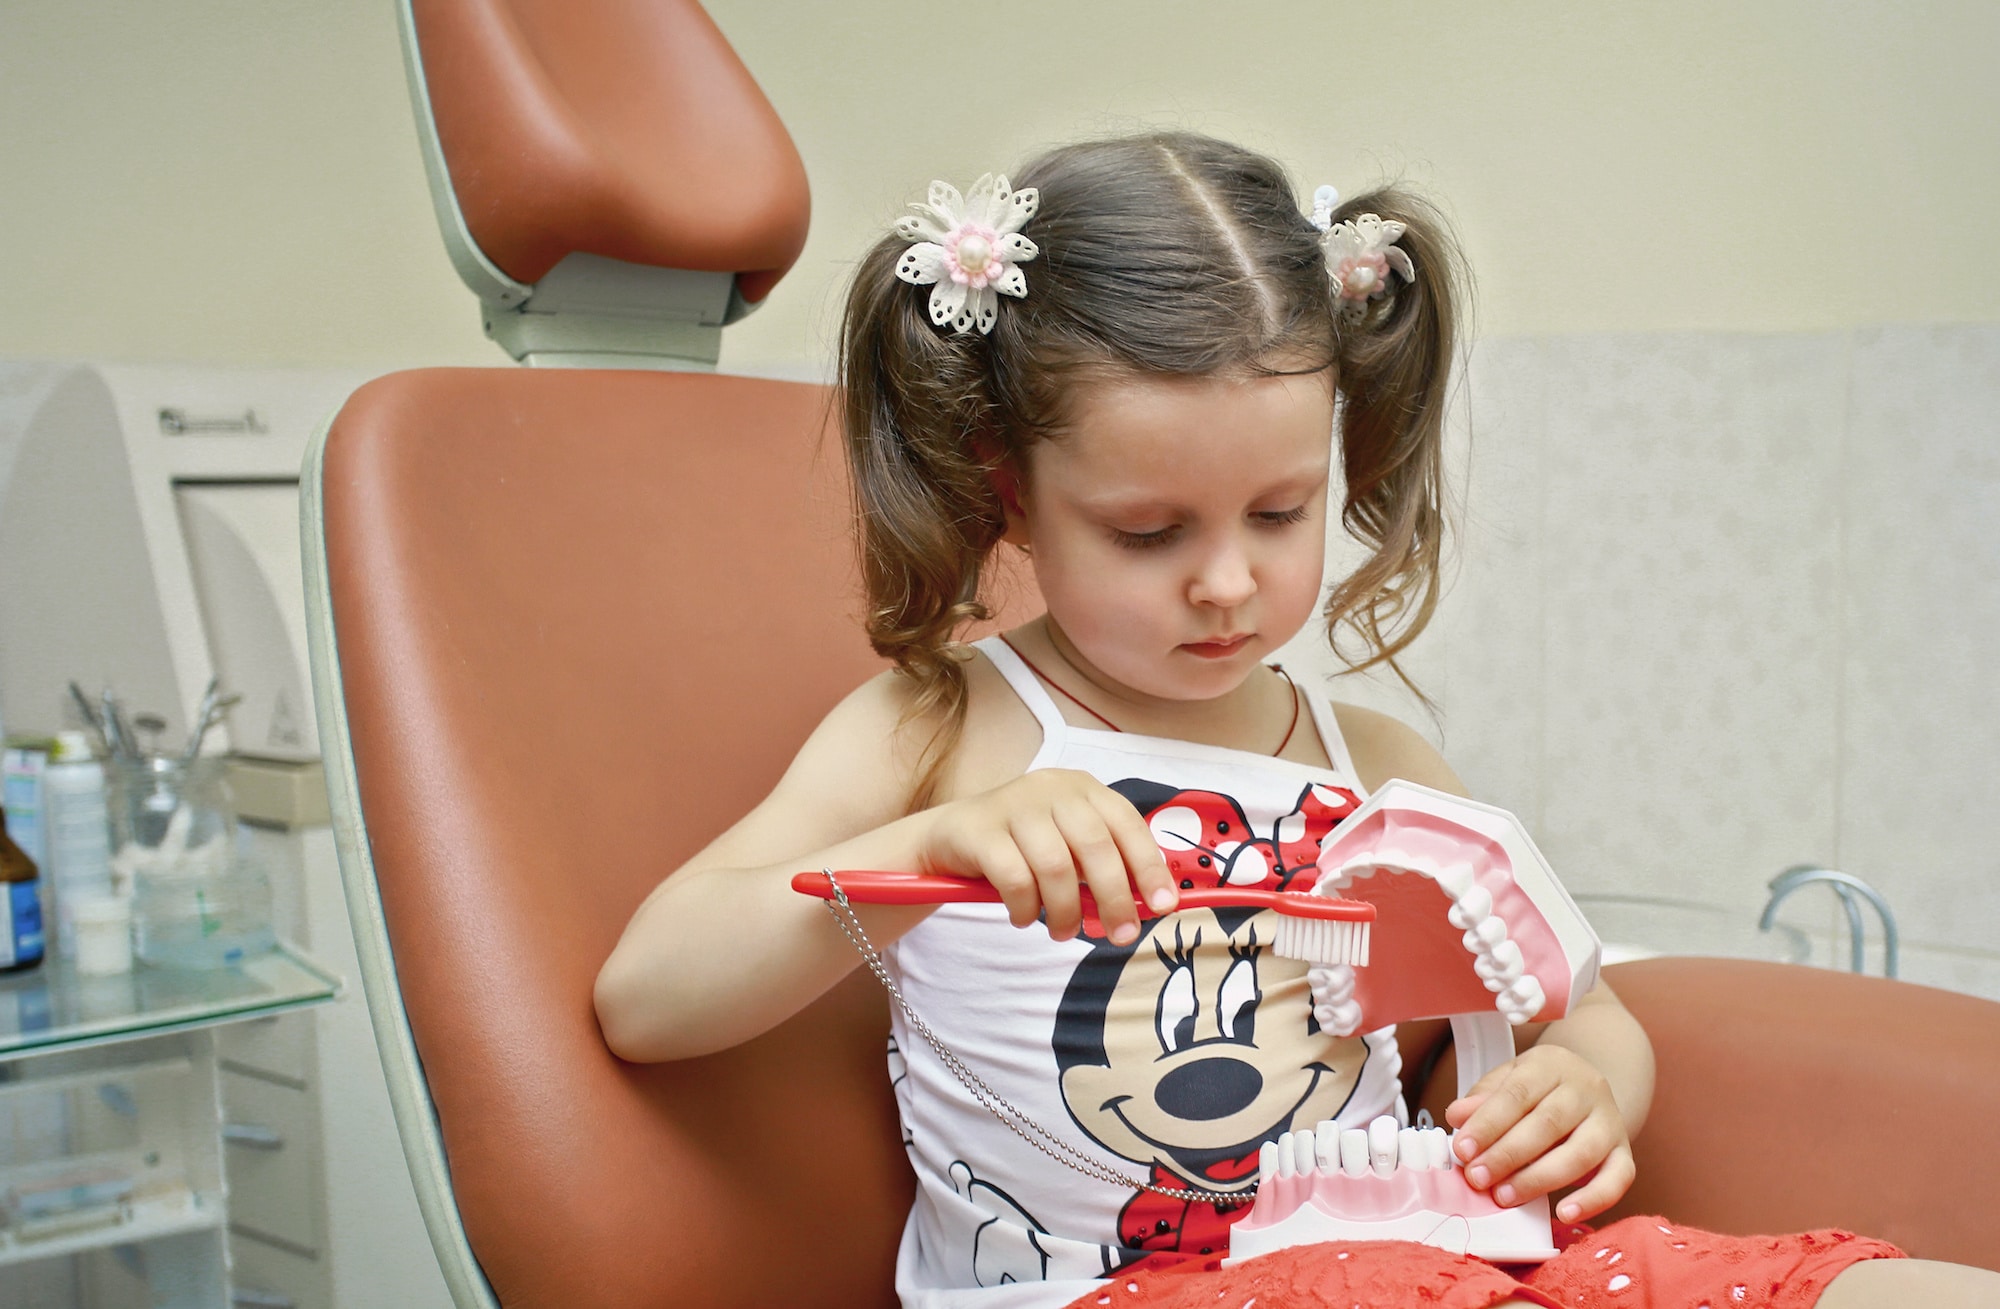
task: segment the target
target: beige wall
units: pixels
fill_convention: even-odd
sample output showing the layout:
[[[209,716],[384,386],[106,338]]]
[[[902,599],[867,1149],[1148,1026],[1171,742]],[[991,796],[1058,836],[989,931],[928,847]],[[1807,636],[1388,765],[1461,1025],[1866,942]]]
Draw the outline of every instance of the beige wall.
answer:
[[[1158,123],[1206,129],[1276,152],[1306,187],[1327,179],[1350,191],[1388,173],[1428,186],[1456,213],[1481,287],[1480,329],[1489,336],[1680,329],[1819,330],[1877,323],[2000,321],[2000,256],[1992,239],[2000,194],[2000,10],[1986,0],[1643,3],[1188,3],[1183,0],[1016,0],[1000,5],[714,0],[710,7],[797,136],[815,188],[814,236],[797,271],[725,345],[724,367],[796,373],[820,369],[841,279],[856,251],[935,175],[964,181],[1058,139]],[[0,354],[390,366],[431,362],[497,363],[433,229],[409,121],[390,0],[108,0],[87,4],[0,0]]]

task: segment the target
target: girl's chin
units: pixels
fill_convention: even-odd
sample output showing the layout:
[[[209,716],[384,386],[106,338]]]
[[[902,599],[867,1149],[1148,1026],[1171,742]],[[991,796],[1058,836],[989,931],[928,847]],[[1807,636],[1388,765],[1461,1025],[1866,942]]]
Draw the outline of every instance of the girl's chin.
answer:
[[[1177,647],[1161,662],[1142,668],[1127,668],[1124,673],[1098,665],[1101,670],[1131,692],[1139,696],[1163,701],[1186,702],[1211,700],[1230,693],[1243,683],[1257,667],[1257,661],[1247,642],[1245,648],[1225,658],[1199,657]]]

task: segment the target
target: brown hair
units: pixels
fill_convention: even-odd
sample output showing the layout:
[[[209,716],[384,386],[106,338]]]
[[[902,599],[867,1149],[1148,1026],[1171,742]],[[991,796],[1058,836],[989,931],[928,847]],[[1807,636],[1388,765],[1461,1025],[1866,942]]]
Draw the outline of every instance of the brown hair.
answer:
[[[991,334],[955,333],[929,322],[928,289],[900,282],[892,271],[909,244],[892,233],[869,250],[853,279],[842,329],[840,375],[845,437],[857,506],[870,642],[915,683],[911,720],[937,716],[913,804],[926,805],[965,720],[965,682],[957,631],[989,613],[981,598],[981,577],[1006,525],[994,474],[1025,471],[1028,447],[1062,432],[1066,388],[1081,377],[1110,373],[1195,376],[1329,371],[1336,387],[1345,499],[1341,523],[1371,554],[1331,592],[1325,611],[1329,640],[1350,668],[1390,665],[1426,625],[1436,605],[1444,524],[1441,446],[1460,277],[1457,254],[1435,209],[1392,186],[1354,197],[1333,213],[1336,222],[1367,212],[1407,225],[1400,242],[1418,273],[1355,313],[1342,313],[1319,240],[1281,168],[1267,157],[1194,133],[1161,133],[1063,146],[1039,157],[1011,181],[1040,190],[1039,210],[1023,231],[1038,245],[1025,299],[1003,299]],[[1358,656],[1339,650],[1343,623],[1362,638]]]

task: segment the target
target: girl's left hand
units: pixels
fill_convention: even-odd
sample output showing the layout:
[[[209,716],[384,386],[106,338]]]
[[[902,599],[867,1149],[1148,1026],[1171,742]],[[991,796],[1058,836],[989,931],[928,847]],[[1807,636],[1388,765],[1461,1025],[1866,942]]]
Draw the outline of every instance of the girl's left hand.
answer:
[[[1633,1183],[1635,1168],[1625,1121],[1606,1078],[1582,1056],[1559,1045],[1541,1043],[1491,1071],[1445,1110],[1447,1123],[1458,1130],[1453,1144],[1470,1186],[1489,1191],[1497,1203],[1508,1208],[1589,1177],[1589,1182],[1556,1206],[1557,1219],[1576,1223],[1610,1208]]]

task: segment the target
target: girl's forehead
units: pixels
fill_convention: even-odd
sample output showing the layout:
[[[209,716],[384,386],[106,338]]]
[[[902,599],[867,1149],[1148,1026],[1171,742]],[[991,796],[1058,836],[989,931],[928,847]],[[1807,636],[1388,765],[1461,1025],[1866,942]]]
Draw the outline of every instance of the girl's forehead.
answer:
[[[1280,481],[1324,477],[1331,458],[1334,406],[1331,386],[1325,374],[1236,375],[1195,377],[1117,376],[1080,382],[1067,398],[1068,420],[1061,438],[1034,446],[1030,456],[1037,475],[1053,474],[1069,482],[1101,482],[1107,491],[1126,485],[1138,490],[1155,483],[1207,477],[1234,482],[1263,479]]]

